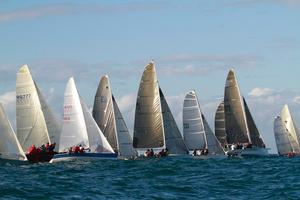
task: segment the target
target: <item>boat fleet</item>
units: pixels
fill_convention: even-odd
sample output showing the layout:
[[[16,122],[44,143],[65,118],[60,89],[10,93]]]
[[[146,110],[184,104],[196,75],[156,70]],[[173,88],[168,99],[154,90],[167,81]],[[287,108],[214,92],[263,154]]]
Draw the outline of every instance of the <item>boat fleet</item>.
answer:
[[[27,65],[22,66],[17,72],[16,85],[16,134],[9,121],[2,104],[0,102],[0,160],[23,162],[54,162],[81,159],[127,159],[148,158],[151,151],[151,158],[155,155],[182,156],[188,156],[201,159],[235,157],[264,157],[269,156],[268,150],[257,128],[246,101],[241,94],[234,69],[229,71],[225,84],[224,96],[216,110],[214,133],[201,109],[198,97],[195,90],[186,93],[183,103],[182,119],[183,123],[183,133],[182,135],[170,109],[162,89],[159,84],[156,72],[155,64],[152,60],[144,69],[139,86],[136,103],[133,134],[131,135],[113,94],[108,75],[102,76],[95,95],[93,108],[91,112],[77,90],[74,78],[70,77],[65,87],[63,109],[63,118],[61,122],[56,118],[33,78]],[[274,134],[279,156],[295,156],[300,154],[300,137],[298,129],[287,105],[285,105],[280,114],[274,121]],[[53,145],[53,149],[49,150],[49,145]]]

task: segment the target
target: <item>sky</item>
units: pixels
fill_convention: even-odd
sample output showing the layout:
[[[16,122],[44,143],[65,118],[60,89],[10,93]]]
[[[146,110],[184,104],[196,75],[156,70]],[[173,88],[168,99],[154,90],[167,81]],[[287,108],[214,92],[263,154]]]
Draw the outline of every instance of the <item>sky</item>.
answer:
[[[236,0],[182,1],[178,0],[162,1],[128,1],[122,0],[101,1],[97,0],[73,1],[54,0],[36,1],[0,0],[0,101],[4,106],[12,123],[15,124],[15,84],[17,70],[24,64],[28,64],[33,77],[57,116],[61,121],[64,89],[69,77],[73,76],[80,94],[91,108],[101,75],[109,75],[112,89],[129,129],[133,130],[135,106],[139,82],[144,68],[152,59],[155,61],[159,82],[179,127],[182,131],[182,110],[184,95],[191,90],[195,90],[198,96],[201,108],[213,129],[214,127],[214,117],[217,106],[223,96],[226,76],[230,67],[235,69],[242,94],[245,98],[260,132],[271,152],[276,152],[273,128],[274,117],[279,114],[284,104],[288,104],[296,122],[300,123],[300,87],[299,83],[300,65],[300,0]]]

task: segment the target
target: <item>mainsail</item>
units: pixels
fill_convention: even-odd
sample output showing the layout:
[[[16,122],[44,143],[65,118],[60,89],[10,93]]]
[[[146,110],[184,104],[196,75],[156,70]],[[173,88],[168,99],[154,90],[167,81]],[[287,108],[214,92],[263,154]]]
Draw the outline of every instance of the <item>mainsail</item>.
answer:
[[[27,159],[23,150],[20,144],[19,143],[17,138],[12,128],[7,116],[1,103],[0,104],[0,158],[10,159],[19,160],[27,160]]]
[[[116,135],[117,129],[116,130],[115,115],[113,107],[112,96],[108,76],[103,76],[100,81],[95,97],[93,109],[93,116],[96,122],[112,147],[117,153],[118,149],[118,144]]]
[[[224,104],[224,101],[222,101],[219,105],[216,112],[215,117],[215,134],[218,140],[221,144],[224,147],[227,143],[226,135],[225,122]]]
[[[234,70],[230,70],[227,77],[226,81],[224,99],[225,121],[226,133],[227,137],[227,141],[229,144],[238,143],[251,143],[245,112],[244,108],[244,104],[240,94],[240,92],[236,78]]]
[[[161,88],[159,88],[161,103],[162,112],[164,128],[165,138],[166,147],[170,153],[171,154],[187,154],[188,152],[187,146],[185,144],[183,140],[182,136],[176,123],[169,107],[162,91]]]
[[[274,134],[277,148],[279,156],[280,155],[286,155],[289,153],[293,152],[293,149],[291,145],[290,141],[288,137],[288,130],[287,130],[283,121],[280,116],[277,116],[274,121]]]
[[[186,144],[189,150],[202,149],[206,148],[207,145],[205,137],[205,132],[201,115],[201,112],[199,108],[198,102],[195,91],[191,91],[186,94],[184,101],[183,108],[183,131],[185,144]]]
[[[202,149],[208,148],[209,154],[225,154],[219,142],[209,126],[207,121],[201,111],[197,96],[195,91],[191,91],[186,94],[184,101],[183,114],[183,125],[184,135],[185,141],[189,149],[189,150]]]
[[[65,90],[64,97],[64,116],[63,121],[62,132],[60,137],[59,150],[61,152],[65,152],[71,147],[75,145],[80,145],[80,144],[84,147],[88,148],[89,146],[87,131],[86,125],[80,100],[76,87],[73,77],[71,77],[68,82]]]
[[[35,85],[40,102],[42,111],[43,111],[44,116],[49,137],[51,143],[56,143],[55,148],[56,149],[58,149],[59,140],[61,131],[61,126],[58,122],[54,114],[48,105],[45,99],[39,89],[36,83],[35,84]]]
[[[164,147],[164,129],[159,91],[158,81],[157,79],[155,67],[153,62],[151,62],[145,67],[140,83],[139,88],[136,105],[135,115],[133,145],[136,148],[155,148]]]
[[[82,98],[80,100],[83,112],[85,122],[86,126],[89,144],[89,149],[90,147],[91,152],[101,153],[105,152],[114,153],[114,151],[110,145],[107,140],[104,136],[91,114],[87,106],[84,102]]]
[[[300,154],[299,137],[299,131],[297,127],[291,114],[287,105],[285,105],[282,110],[280,115],[282,120],[283,125],[286,129],[289,140],[294,153]]]
[[[39,146],[46,143],[50,141],[46,124],[44,116],[36,87],[32,78],[29,70],[27,65],[23,65],[19,70],[17,74],[16,87],[16,115],[17,133],[17,137],[24,151],[25,151],[32,145]]]
[[[126,157],[137,156],[137,151],[134,150],[132,142],[132,138],[127,127],[124,119],[115,100],[114,96],[112,96],[113,105],[115,116],[116,125],[117,129],[118,147],[118,154],[123,157]]]

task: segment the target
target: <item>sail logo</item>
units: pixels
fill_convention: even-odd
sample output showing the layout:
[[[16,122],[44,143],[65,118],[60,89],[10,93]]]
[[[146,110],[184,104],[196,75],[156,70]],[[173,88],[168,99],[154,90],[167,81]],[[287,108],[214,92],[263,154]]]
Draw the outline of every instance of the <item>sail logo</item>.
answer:
[[[19,104],[27,103],[30,99],[31,98],[31,94],[20,94],[22,95],[17,95],[16,98],[16,103]]]

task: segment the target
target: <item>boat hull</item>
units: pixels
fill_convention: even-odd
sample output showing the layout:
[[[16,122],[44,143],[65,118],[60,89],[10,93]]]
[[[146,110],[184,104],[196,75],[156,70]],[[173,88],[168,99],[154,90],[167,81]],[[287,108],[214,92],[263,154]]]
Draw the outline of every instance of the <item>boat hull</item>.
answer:
[[[29,162],[32,163],[45,162],[49,162],[53,157],[56,153],[52,151],[53,152],[43,152],[30,154],[26,154],[26,156]]]
[[[117,159],[118,155],[119,154],[111,153],[61,153],[54,155],[51,161],[50,161],[51,163],[56,162],[65,161],[82,160],[91,160],[108,159]]]
[[[230,150],[226,152],[226,155],[229,157],[267,157],[269,156],[268,149],[266,148],[261,148],[253,147],[255,148],[238,149],[234,150]]]

